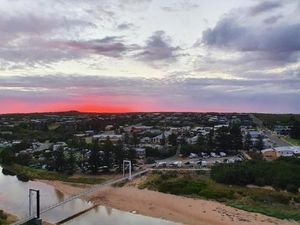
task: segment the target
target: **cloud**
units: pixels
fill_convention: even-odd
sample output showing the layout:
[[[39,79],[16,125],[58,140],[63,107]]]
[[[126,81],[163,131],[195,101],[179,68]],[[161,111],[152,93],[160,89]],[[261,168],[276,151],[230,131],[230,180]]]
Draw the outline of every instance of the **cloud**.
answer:
[[[278,1],[264,1],[258,4],[253,7],[251,7],[249,11],[250,13],[250,15],[254,16],[267,12],[271,11],[282,6],[282,4]]]
[[[69,30],[77,27],[82,28],[93,27],[95,29],[96,25],[92,23],[77,19],[70,19],[66,17],[57,16],[53,17],[47,16],[24,14],[20,15],[16,15],[12,16],[2,15],[0,17],[0,34],[3,38],[3,36],[7,36],[11,38],[15,37],[15,38],[21,35],[39,35],[39,36],[47,34],[47,35],[52,32],[58,32],[58,30]]]
[[[17,45],[11,45],[0,47],[0,59],[6,60],[6,61],[18,63],[37,64],[45,64],[59,61],[83,58],[88,57],[95,55],[118,58],[124,55],[139,48],[137,45],[129,45],[125,44],[121,37],[112,36],[108,36],[101,39],[83,40],[56,40],[54,39],[50,40],[38,38],[34,38],[26,39],[19,41]]]
[[[293,62],[298,62],[300,55],[300,24],[296,19],[295,21],[284,18],[284,22],[276,23],[283,16],[276,16],[259,19],[254,17],[248,17],[245,19],[238,11],[234,11],[224,16],[219,22],[218,22],[214,28],[210,28],[204,31],[203,30],[201,43],[205,46],[214,48],[225,51],[240,52],[244,58],[264,60],[265,64],[282,65]],[[263,9],[272,8],[280,4],[263,4],[259,7],[255,7],[256,11],[254,12],[261,12]]]
[[[122,23],[117,26],[117,29],[120,30],[128,30],[134,27],[134,24],[132,23],[128,23],[124,22],[126,23]]]
[[[199,8],[199,6],[195,1],[191,0],[178,0],[180,1],[172,2],[172,4],[164,6],[161,7],[162,10],[167,12],[171,12],[188,11],[193,10]]]
[[[269,24],[274,24],[275,23],[282,18],[284,17],[281,15],[275,15],[277,16],[272,16],[267,18],[263,20],[264,23]]]
[[[143,61],[149,62],[153,62],[163,60],[167,60],[172,61],[176,60],[177,55],[176,52],[181,49],[178,47],[173,47],[171,44],[171,39],[167,36],[166,35],[164,31],[157,31],[152,35],[150,36],[146,42],[146,44],[142,49],[142,50],[138,55],[137,53],[137,58]]]
[[[165,79],[128,78],[104,76],[81,76],[77,75],[69,76],[59,75],[52,76],[14,76],[0,77],[0,101],[4,102],[3,109],[6,108],[5,102],[14,100],[26,105],[32,102],[45,106],[55,106],[55,105],[65,106],[64,110],[77,109],[84,104],[100,107],[110,106],[111,107],[125,107],[133,111],[153,111],[157,110],[164,111],[236,111],[243,112],[247,111],[276,112],[300,112],[300,105],[294,104],[300,96],[299,88],[300,82],[300,78],[280,78],[266,77],[259,79],[243,79],[192,78],[178,79],[172,79],[172,77]],[[30,104],[33,112],[36,109]],[[55,107],[51,109],[56,111]]]

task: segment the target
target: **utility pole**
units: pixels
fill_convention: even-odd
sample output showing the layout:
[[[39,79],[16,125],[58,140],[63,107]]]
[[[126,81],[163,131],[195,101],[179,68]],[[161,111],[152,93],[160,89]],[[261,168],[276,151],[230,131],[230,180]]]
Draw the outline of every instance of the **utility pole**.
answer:
[[[131,174],[132,170],[132,168],[131,161],[129,160],[123,160],[123,177],[125,177],[125,169],[126,163],[128,165],[129,169],[129,180],[133,179],[132,178]]]

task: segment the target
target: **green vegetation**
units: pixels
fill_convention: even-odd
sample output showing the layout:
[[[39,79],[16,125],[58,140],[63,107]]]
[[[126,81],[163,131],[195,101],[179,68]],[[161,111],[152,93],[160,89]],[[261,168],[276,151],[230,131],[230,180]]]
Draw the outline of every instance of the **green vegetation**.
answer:
[[[93,178],[85,176],[69,176],[66,174],[49,171],[41,170],[15,164],[11,164],[13,165],[5,166],[5,170],[6,169],[16,174],[23,174],[21,175],[26,176],[30,179],[34,179],[53,180],[58,180],[66,182],[78,183],[93,184],[98,184],[103,183],[108,179],[101,177],[93,177]]]
[[[198,175],[196,174],[192,175],[182,172],[180,175],[173,172],[155,172],[148,176],[146,180],[138,186],[141,188],[147,188],[158,191],[177,195],[181,195],[189,197],[211,199],[219,201],[231,206],[248,211],[261,213],[267,215],[282,219],[292,219],[300,221],[300,212],[298,204],[300,203],[300,195],[284,192],[272,191],[259,188],[250,188],[238,186],[230,186],[217,183],[206,176]]]
[[[265,126],[272,129],[274,125],[290,125],[292,122],[293,121],[297,120],[300,121],[300,115],[298,114],[255,114],[255,115],[258,119],[262,120]]]
[[[212,168],[211,175],[212,179],[220,183],[236,185],[242,185],[254,184],[260,186],[270,185],[277,189],[286,190],[292,192],[298,192],[298,188],[300,187],[300,159],[296,158],[282,158],[272,162],[267,162],[262,160],[252,161],[247,161],[237,164],[223,164],[217,165]]]
[[[8,221],[11,219],[9,219],[7,214],[2,210],[0,210],[0,225],[6,225],[11,224],[9,223],[13,221]]]
[[[295,139],[288,137],[283,137],[282,139],[289,143],[293,145],[300,146],[300,139]]]
[[[2,209],[1,211],[0,209],[0,225],[8,225],[9,224],[7,220],[7,216]]]

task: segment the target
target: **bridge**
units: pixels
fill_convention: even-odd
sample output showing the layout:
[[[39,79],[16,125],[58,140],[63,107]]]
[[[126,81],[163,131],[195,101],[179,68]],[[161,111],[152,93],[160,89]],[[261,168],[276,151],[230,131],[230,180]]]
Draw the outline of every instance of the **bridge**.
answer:
[[[47,212],[55,208],[65,204],[73,200],[96,192],[100,189],[106,187],[107,187],[123,182],[125,182],[131,179],[142,175],[150,171],[152,169],[147,169],[134,173],[128,177],[124,177],[110,181],[106,182],[105,183],[96,185],[89,189],[78,193],[78,194],[73,195],[60,202],[50,205],[43,209],[41,209],[40,214],[46,213]],[[30,221],[36,218],[37,217],[33,215],[29,215],[11,224],[12,225],[20,225],[25,224]]]

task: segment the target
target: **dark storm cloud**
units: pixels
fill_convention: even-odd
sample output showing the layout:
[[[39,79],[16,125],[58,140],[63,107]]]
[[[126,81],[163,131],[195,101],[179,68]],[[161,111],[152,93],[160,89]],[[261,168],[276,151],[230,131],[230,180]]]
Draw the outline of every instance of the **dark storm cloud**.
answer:
[[[281,7],[283,5],[278,1],[272,0],[274,1],[264,1],[251,8],[250,9],[249,11],[252,16],[255,16],[262,13],[268,12],[277,8]]]

